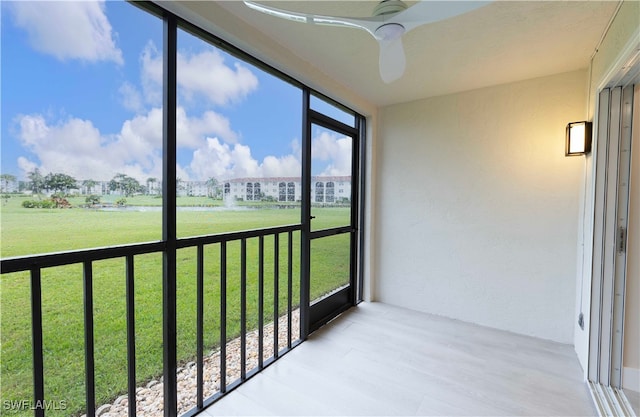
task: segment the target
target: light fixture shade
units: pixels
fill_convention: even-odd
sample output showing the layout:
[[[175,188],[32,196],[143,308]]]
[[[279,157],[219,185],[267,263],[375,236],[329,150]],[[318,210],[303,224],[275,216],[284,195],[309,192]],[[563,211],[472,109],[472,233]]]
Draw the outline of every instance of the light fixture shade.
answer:
[[[582,121],[580,122],[572,122],[568,124],[566,128],[565,151],[565,156],[572,156],[588,154],[591,150],[592,136],[592,122]]]

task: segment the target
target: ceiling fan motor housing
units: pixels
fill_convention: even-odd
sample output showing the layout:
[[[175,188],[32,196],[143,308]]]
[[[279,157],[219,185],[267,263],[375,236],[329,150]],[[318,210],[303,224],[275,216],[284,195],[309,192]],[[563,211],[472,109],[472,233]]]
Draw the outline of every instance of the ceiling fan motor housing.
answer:
[[[407,5],[403,1],[399,0],[383,0],[374,8],[373,12],[373,16],[379,16],[398,13],[407,9]]]
[[[405,32],[405,28],[401,24],[395,23],[389,23],[381,26],[376,29],[375,34],[377,40],[390,42],[399,39]]]
[[[380,41],[387,41],[385,42],[393,41],[400,38],[404,34],[405,29],[400,23],[390,22],[380,25],[375,31],[374,36]],[[375,8],[373,12],[374,17],[390,15],[396,14],[407,9],[407,5],[401,0],[382,0]]]

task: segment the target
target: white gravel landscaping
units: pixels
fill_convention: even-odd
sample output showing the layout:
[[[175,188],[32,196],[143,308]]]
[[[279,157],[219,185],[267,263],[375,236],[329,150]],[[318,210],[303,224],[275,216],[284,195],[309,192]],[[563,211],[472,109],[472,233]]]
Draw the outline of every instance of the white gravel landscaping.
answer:
[[[162,378],[148,382],[145,386],[138,387],[136,391],[136,415],[142,417],[157,417],[163,414],[164,403]],[[197,386],[196,382],[197,374],[196,362],[189,362],[184,367],[179,367],[177,373],[178,395],[178,416],[196,406]],[[204,358],[204,399],[208,398],[219,391],[220,373],[220,350],[213,352]],[[240,337],[227,342],[226,363],[226,380],[228,385],[240,377]],[[128,416],[128,395],[119,396],[112,404],[106,404],[97,408],[96,416],[107,417]],[[246,339],[246,370],[250,371],[258,366],[258,330],[247,333]],[[265,360],[273,356],[274,346],[273,322],[264,326],[263,348]],[[278,322],[278,348],[281,349],[287,346],[287,315],[283,315]],[[293,310],[292,315],[292,341],[299,339],[299,310]]]

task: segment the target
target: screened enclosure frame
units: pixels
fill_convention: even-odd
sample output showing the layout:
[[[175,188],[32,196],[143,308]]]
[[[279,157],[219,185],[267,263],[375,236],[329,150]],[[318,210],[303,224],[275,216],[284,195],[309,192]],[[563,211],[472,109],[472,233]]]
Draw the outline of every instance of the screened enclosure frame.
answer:
[[[163,26],[163,104],[162,139],[163,143],[162,172],[162,239],[157,241],[2,259],[1,273],[29,272],[31,285],[31,317],[33,380],[33,398],[35,404],[46,404],[43,346],[42,269],[75,264],[82,264],[86,416],[92,416],[96,414],[93,291],[93,263],[100,260],[120,258],[125,262],[126,284],[127,368],[129,403],[128,409],[130,417],[136,415],[136,369],[135,316],[135,257],[142,254],[162,253],[162,315],[164,416],[173,417],[178,414],[177,357],[177,251],[184,248],[195,248],[197,252],[197,360],[197,405],[183,415],[196,415],[305,340],[311,331],[309,324],[309,294],[310,208],[303,197],[300,224],[184,238],[177,237],[177,180],[176,173],[177,151],[177,72],[178,30],[183,30],[212,45],[300,89],[302,93],[301,107],[303,119],[301,134],[305,137],[307,119],[321,120],[331,125],[343,125],[343,123],[311,109],[309,98],[313,96],[354,117],[354,126],[349,128],[355,139],[352,149],[351,205],[350,222],[340,233],[351,233],[350,256],[350,281],[349,306],[362,302],[363,270],[365,176],[365,117],[239,49],[222,39],[152,2],[129,2],[161,19]],[[257,369],[247,370],[242,361],[241,377],[230,385],[225,382],[224,363],[222,359],[220,391],[207,399],[203,393],[203,328],[202,324],[203,250],[206,245],[219,244],[221,265],[226,265],[226,245],[230,242],[240,242],[242,271],[241,284],[245,292],[241,299],[241,315],[246,318],[246,239],[259,239],[261,254],[267,239],[272,240],[277,254],[280,236],[285,236],[288,243],[285,256],[288,260],[287,287],[288,307],[289,332],[286,349],[280,350],[276,347],[272,358],[263,361],[261,355]],[[291,337],[293,237],[296,233],[300,236],[300,338],[295,342]],[[310,193],[311,176],[310,161],[307,157],[301,174],[304,193]],[[246,319],[241,319],[241,354],[246,355]],[[226,324],[221,324],[220,357],[224,357]],[[221,289],[220,317],[226,317],[226,293]],[[34,407],[34,416],[45,416],[45,407]],[[310,152],[308,139],[303,144],[303,152]],[[227,279],[222,266],[221,281]],[[280,290],[277,286],[273,289],[277,295]],[[260,323],[264,320],[261,312]]]

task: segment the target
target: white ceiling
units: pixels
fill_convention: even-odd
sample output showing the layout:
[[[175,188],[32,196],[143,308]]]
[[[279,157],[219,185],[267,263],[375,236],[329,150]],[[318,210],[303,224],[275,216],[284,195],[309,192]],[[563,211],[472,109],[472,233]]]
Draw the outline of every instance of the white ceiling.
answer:
[[[378,44],[372,36],[363,30],[329,26],[308,25],[272,17],[247,8],[241,1],[216,2],[226,13],[226,17],[238,18],[306,63],[373,104],[380,106],[582,69],[588,67],[590,59],[618,6],[618,1],[495,1],[486,6],[453,18],[422,26],[406,34],[403,39],[408,66],[402,79],[385,85],[380,79],[378,69]],[[300,12],[338,16],[370,16],[377,1],[361,0],[357,1],[267,1],[269,6]],[[194,2],[194,7],[201,18],[213,20],[216,15],[206,16],[206,2]],[[410,5],[416,1],[406,1]]]

